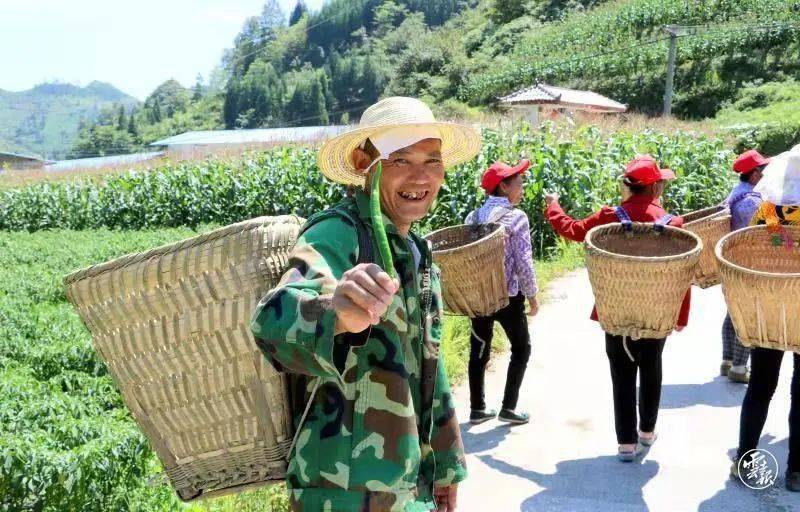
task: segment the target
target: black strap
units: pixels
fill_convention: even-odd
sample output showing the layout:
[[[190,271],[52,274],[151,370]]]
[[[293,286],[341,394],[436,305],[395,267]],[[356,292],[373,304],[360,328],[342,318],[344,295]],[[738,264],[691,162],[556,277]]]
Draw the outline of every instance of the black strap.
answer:
[[[366,225],[359,215],[353,215],[343,208],[338,207],[334,207],[317,214],[311,217],[303,227],[299,235],[301,235],[311,227],[326,218],[338,217],[342,217],[348,220],[356,229],[358,246],[358,251],[357,264],[374,262],[374,251],[372,238]]]

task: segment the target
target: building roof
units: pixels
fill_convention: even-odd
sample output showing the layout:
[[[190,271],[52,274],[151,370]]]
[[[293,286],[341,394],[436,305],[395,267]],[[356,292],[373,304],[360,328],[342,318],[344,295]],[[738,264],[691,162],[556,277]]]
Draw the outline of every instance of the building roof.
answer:
[[[312,126],[310,127],[294,127],[262,129],[201,131],[192,131],[157,141],[149,145],[153,146],[196,145],[265,143],[284,142],[306,142],[329,138],[348,130],[348,126]]]
[[[36,156],[29,155],[25,155],[9,152],[4,151],[0,151],[0,157],[10,157],[21,160],[37,161],[38,162],[47,163],[48,161],[40,157]]]
[[[569,89],[542,84],[536,84],[500,98],[501,103],[513,106],[536,105],[552,105],[557,107],[598,112],[623,112],[627,111],[627,106],[594,92]]]
[[[84,168],[96,168],[109,167],[117,165],[123,165],[141,162],[163,156],[163,152],[152,152],[90,158],[67,160],[53,162],[45,166],[45,171],[59,171]]]

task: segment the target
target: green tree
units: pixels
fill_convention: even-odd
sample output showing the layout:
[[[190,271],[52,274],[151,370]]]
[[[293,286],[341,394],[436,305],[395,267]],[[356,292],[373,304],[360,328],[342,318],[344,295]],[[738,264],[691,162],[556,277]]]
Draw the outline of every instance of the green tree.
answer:
[[[258,59],[250,68],[245,76],[240,79],[233,79],[225,96],[225,101],[223,109],[224,123],[230,128],[252,128],[262,126],[274,126],[280,123],[283,117],[283,102],[284,86],[280,77],[272,65]],[[252,111],[242,118],[241,114],[248,111]]]
[[[361,95],[362,102],[366,104],[371,104],[377,101],[383,89],[383,82],[373,61],[368,55],[364,60],[364,63],[360,79]]]
[[[373,22],[374,30],[373,32],[374,36],[379,38],[383,37],[399,25],[409,14],[408,8],[403,4],[398,5],[394,0],[387,0],[376,8]]]
[[[325,100],[319,75],[316,73],[304,79],[302,77],[297,83],[294,92],[286,107],[289,124],[295,126],[328,125],[329,119],[325,104]]]
[[[130,115],[128,124],[127,129],[128,132],[131,136],[134,141],[138,141],[139,134],[136,122],[136,115],[137,111],[133,110]]]
[[[134,141],[130,134],[126,131],[119,131],[116,126],[110,125],[95,125],[82,133],[67,155],[67,159],[126,154],[131,153],[134,149]]]
[[[205,93],[206,88],[205,88],[202,74],[198,73],[196,77],[196,82],[192,89],[192,95],[191,102],[197,102],[202,98]]]
[[[292,11],[289,20],[289,26],[293,26],[308,14],[308,8],[303,0],[299,0]]]
[[[284,26],[285,22],[285,17],[278,0],[268,0],[263,8],[259,21],[259,25],[261,32],[261,40],[266,41],[274,39],[277,35],[280,28]]]
[[[529,0],[493,0],[493,4],[490,13],[490,17],[493,22],[500,25],[505,24],[526,14],[526,5]]]
[[[144,111],[149,122],[159,122],[165,118],[171,118],[177,113],[186,111],[190,103],[191,99],[190,92],[182,86],[175,79],[170,79],[158,86],[145,101],[144,106]]]
[[[127,128],[127,122],[124,105],[120,104],[118,108],[117,125],[117,130],[121,131],[125,131]]]

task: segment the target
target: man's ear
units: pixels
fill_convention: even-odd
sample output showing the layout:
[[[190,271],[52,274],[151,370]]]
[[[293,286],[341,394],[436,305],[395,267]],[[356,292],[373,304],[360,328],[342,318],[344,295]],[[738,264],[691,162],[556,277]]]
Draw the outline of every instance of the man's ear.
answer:
[[[370,156],[366,151],[358,147],[353,150],[352,156],[352,160],[356,170],[362,173],[366,170],[373,160]]]

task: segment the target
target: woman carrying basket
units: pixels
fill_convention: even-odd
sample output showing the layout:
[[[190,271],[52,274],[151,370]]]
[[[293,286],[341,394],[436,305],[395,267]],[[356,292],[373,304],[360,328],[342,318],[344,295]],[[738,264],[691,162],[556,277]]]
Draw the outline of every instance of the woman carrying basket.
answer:
[[[739,182],[725,201],[731,212],[730,228],[733,232],[748,225],[761,204],[761,197],[753,190],[762,178],[764,169],[770,160],[755,150],[749,150],[737,157],[733,165],[733,169],[739,176]],[[720,370],[721,376],[727,376],[731,381],[739,383],[747,383],[750,377],[747,365],[750,353],[749,349],[743,346],[736,335],[730,315],[727,313],[722,328],[723,354]]]
[[[763,202],[753,218],[752,225],[765,224],[772,233],[776,244],[789,244],[799,242],[791,239],[782,226],[787,225],[800,226],[800,146],[773,159],[764,171],[764,177],[755,188],[755,192],[760,193]],[[784,351],[754,346],[751,350],[751,371],[749,384],[741,409],[739,447],[730,473],[736,477],[752,463],[749,453],[757,448],[767,416],[770,403],[777,386]],[[789,418],[789,452],[785,483],[787,490],[800,493],[800,354],[793,353],[794,366],[791,383],[791,402]]]
[[[606,333],[606,351],[609,361],[612,381],[616,432],[618,443],[618,458],[624,462],[633,462],[637,453],[637,444],[650,447],[656,440],[655,429],[660,402],[662,375],[662,354],[666,339],[642,339],[634,342]],[[576,220],[568,216],[559,205],[557,194],[547,193],[545,199],[547,205],[546,216],[556,232],[560,235],[571,240],[581,242],[593,227],[622,221],[649,222],[660,222],[679,227],[684,223],[681,217],[669,217],[659,202],[667,181],[675,178],[674,173],[668,169],[660,169],[654,158],[648,155],[638,156],[627,165],[623,182],[630,196],[618,207],[603,206],[598,212],[582,220]],[[679,315],[676,330],[680,331],[687,325],[690,301],[690,294],[687,290]],[[636,384],[637,372],[640,377],[639,410],[639,429],[637,434],[636,395]],[[596,308],[591,318],[598,321]]]
[[[528,216],[516,207],[521,201],[523,193],[523,175],[530,166],[529,160],[523,160],[513,167],[501,162],[493,163],[482,176],[482,187],[489,196],[482,206],[468,215],[465,222],[469,224],[497,222],[506,227],[505,275],[510,301],[507,306],[489,317],[480,317],[472,319],[471,349],[468,369],[471,404],[470,420],[472,424],[480,424],[497,416],[500,421],[513,424],[523,424],[529,422],[529,415],[524,412],[516,412],[519,391],[531,352],[531,342],[525,310],[526,299],[530,307],[528,315],[533,316],[539,311],[536,296],[538,290],[535,269],[533,263]],[[484,377],[489,358],[495,320],[499,322],[508,336],[511,347],[511,354],[502,406],[499,416],[494,410],[486,408],[484,392]]]

